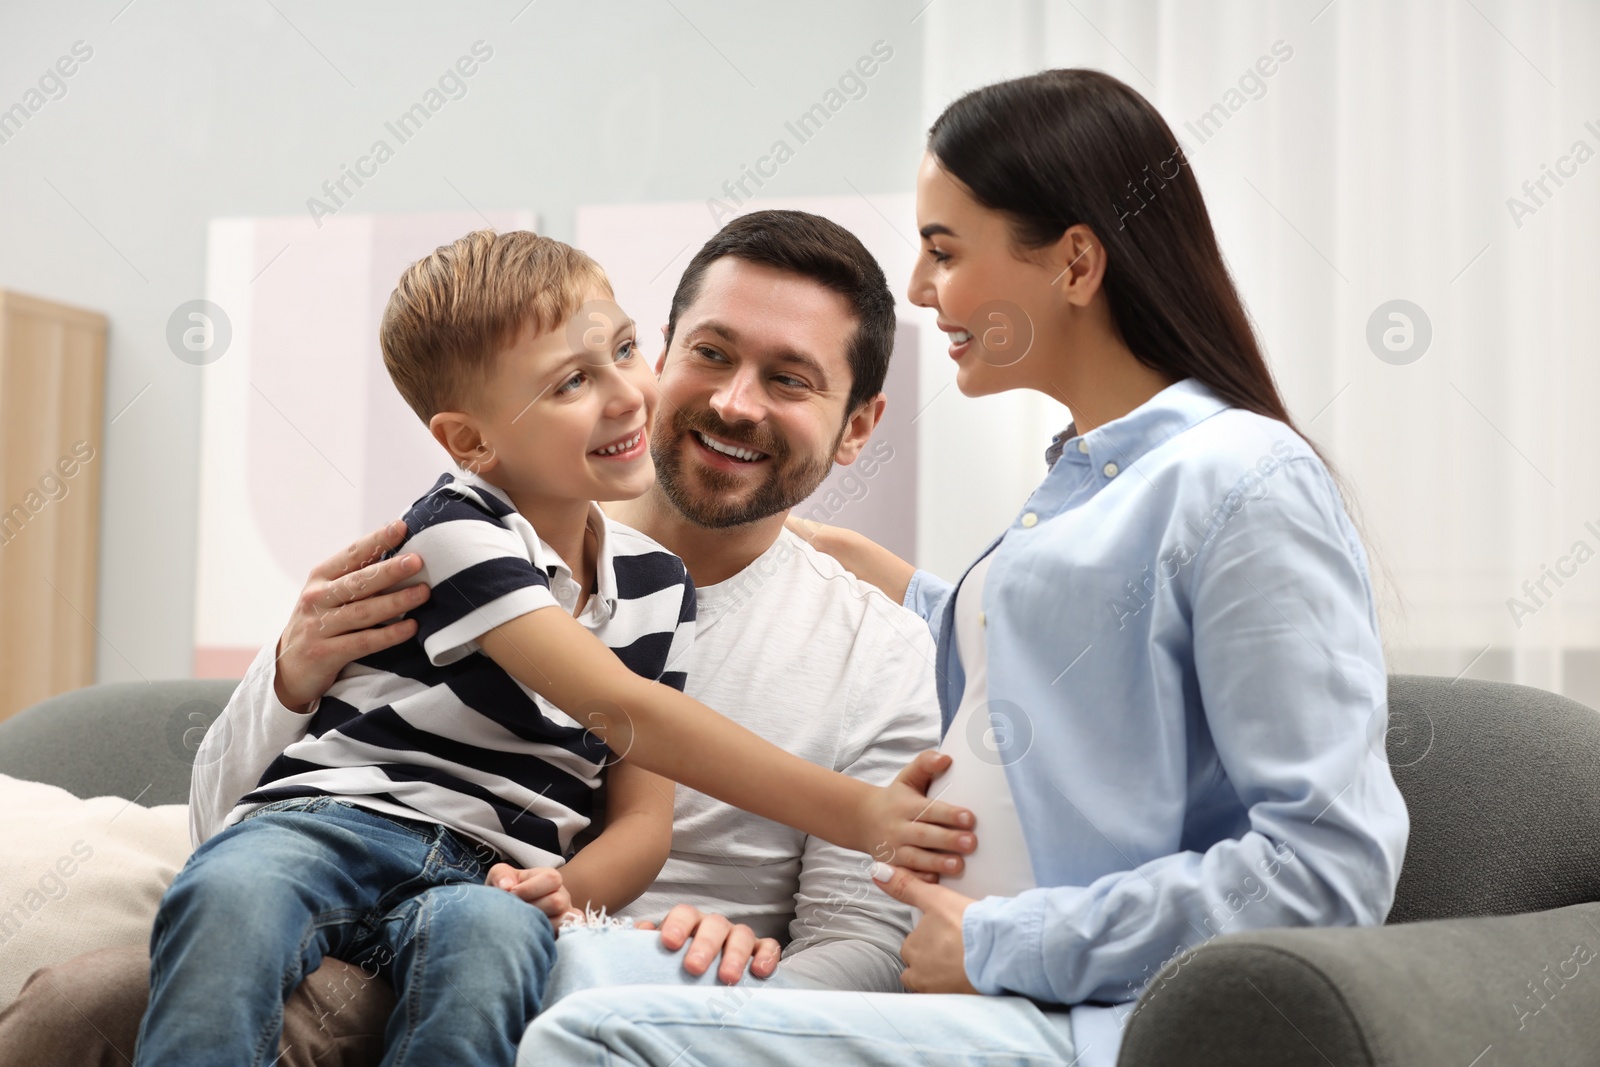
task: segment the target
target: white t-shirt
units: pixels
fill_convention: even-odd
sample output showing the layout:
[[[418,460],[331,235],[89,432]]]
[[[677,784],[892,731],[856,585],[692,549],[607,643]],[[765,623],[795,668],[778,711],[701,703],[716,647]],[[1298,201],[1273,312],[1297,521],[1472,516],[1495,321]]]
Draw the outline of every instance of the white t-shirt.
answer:
[[[797,756],[878,784],[888,783],[918,752],[937,747],[939,727],[933,670],[933,647],[926,623],[786,530],[769,550],[736,577],[697,589],[698,611],[695,637],[685,662],[688,693]],[[780,936],[786,923],[796,941],[836,936],[844,929],[820,912],[830,894],[871,889],[867,901],[883,895],[865,874],[870,860],[679,786],[677,794],[673,851],[655,884],[624,913],[657,919],[676,902],[708,899],[733,920],[748,923],[759,936]],[[808,917],[824,927],[805,933]]]
[[[929,795],[971,809],[978,820],[978,849],[967,857],[962,875],[941,877],[941,884],[971,897],[1014,896],[1037,885],[1001,753],[1006,747],[995,743],[987,698],[987,645],[982,599],[992,554],[971,567],[957,594],[955,613],[957,648],[965,678],[963,696],[940,750],[952,756],[952,766],[935,781]]]
[[[886,784],[918,753],[938,745],[939,725],[931,634],[923,621],[785,529],[769,550],[733,578],[698,590],[697,630],[688,662],[686,692],[792,753],[875,784]],[[789,937],[782,967],[792,975],[832,988],[899,992],[899,947],[912,926],[912,912],[870,882],[870,857],[842,849],[679,786],[672,853],[655,884],[620,914],[659,921],[673,905],[686,902],[751,926],[759,936]],[[305,730],[309,716],[290,711],[276,699],[273,686],[274,647],[264,648],[197,752],[191,792],[191,832],[196,845],[220,830],[223,817],[272,760]]]

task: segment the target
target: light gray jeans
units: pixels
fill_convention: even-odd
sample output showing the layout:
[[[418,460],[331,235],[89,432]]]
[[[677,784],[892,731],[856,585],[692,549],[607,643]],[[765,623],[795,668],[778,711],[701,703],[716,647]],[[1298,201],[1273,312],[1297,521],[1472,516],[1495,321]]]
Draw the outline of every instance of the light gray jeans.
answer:
[[[1028,999],[1014,997],[865,993],[817,989],[813,984],[785,979],[782,964],[771,979],[745,978],[733,987],[719,983],[713,970],[697,979],[682,970],[682,955],[661,948],[658,933],[623,929],[562,933],[545,1001],[549,1007],[528,1028],[519,1047],[518,1066],[647,1064],[656,1067],[718,1067],[756,1063],[776,1067],[807,1067],[830,1062],[919,1067],[1073,1064],[1076,1060],[1069,1013],[1043,1010]]]

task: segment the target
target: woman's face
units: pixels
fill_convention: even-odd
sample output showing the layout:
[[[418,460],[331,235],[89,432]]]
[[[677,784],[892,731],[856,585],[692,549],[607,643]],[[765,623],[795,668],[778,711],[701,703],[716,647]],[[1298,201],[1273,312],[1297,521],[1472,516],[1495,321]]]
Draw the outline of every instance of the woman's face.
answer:
[[[924,154],[917,180],[917,223],[923,242],[907,294],[912,303],[936,310],[938,327],[950,336],[950,354],[957,364],[957,386],[968,396],[986,395],[1026,386],[1039,387],[1040,359],[1028,359],[1029,352],[1049,347],[1049,338],[1055,335],[1059,301],[1053,297],[1051,269],[1043,263],[1019,257],[1006,217],[978,203],[961,183],[948,173],[932,154]]]

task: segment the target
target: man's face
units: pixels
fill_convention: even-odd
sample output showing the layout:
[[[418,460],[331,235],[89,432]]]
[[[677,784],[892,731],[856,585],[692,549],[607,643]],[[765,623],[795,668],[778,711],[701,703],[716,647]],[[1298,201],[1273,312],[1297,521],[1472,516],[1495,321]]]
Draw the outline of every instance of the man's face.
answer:
[[[852,463],[871,431],[880,405],[868,405],[870,417],[847,420],[846,403],[853,379],[847,353],[858,326],[848,300],[811,279],[726,256],[707,268],[697,299],[682,313],[660,367],[661,413],[651,445],[659,483],[672,503],[691,521],[713,529],[748,524],[788,509],[810,496],[836,462]]]

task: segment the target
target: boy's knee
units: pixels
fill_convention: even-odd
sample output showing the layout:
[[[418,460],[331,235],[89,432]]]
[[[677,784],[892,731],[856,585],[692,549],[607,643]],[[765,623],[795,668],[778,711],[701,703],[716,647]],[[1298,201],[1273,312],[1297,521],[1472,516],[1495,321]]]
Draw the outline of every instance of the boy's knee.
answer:
[[[553,955],[555,938],[552,923],[539,909],[504,890],[483,885],[457,884],[434,888],[423,894],[419,906],[425,911],[431,938],[456,948],[471,946],[474,951],[520,955],[532,952],[545,956]]]

